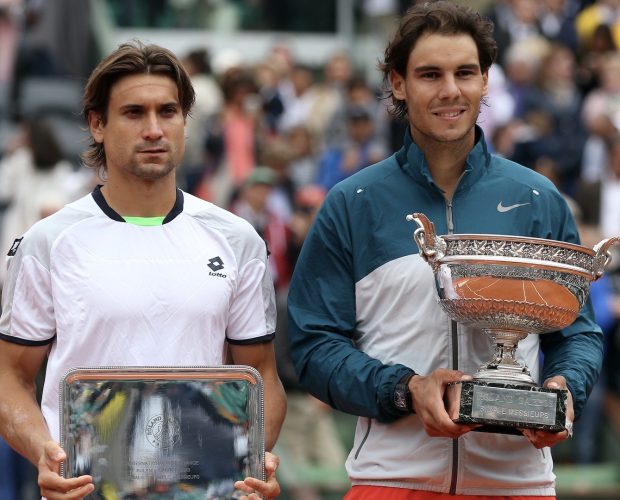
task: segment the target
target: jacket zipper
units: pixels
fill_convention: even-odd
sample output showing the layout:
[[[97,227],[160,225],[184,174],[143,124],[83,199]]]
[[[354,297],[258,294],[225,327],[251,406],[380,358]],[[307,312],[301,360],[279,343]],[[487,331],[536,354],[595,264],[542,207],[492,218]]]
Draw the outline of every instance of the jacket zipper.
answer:
[[[459,453],[458,439],[452,439],[452,467],[449,495],[455,495],[456,492],[458,464],[458,451]],[[458,355],[458,326],[456,322],[450,319],[451,340],[452,346],[452,370],[459,370]],[[452,200],[447,200],[446,210],[447,224],[449,234],[453,234],[454,230],[452,207]]]
[[[452,211],[452,200],[447,200],[446,211],[446,212],[448,231],[449,234],[453,234],[454,230]]]

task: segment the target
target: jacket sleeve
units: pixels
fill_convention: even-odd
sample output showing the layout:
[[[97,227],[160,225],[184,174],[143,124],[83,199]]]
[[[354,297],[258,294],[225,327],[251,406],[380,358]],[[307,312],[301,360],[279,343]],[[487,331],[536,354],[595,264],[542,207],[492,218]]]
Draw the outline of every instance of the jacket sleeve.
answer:
[[[400,364],[387,365],[359,350],[355,345],[356,313],[354,257],[355,250],[350,235],[352,230],[342,194],[333,189],[325,201],[305,241],[293,275],[288,297],[289,339],[291,352],[301,386],[316,397],[337,409],[355,415],[373,418],[386,423],[403,416],[392,404],[392,396],[395,385],[405,375],[413,373],[412,369]]]
[[[561,331],[548,334],[541,335],[541,347],[544,355],[543,374],[543,380],[555,375],[561,375],[565,377],[569,389],[572,395],[575,414],[575,419],[579,418],[589,395],[600,374],[603,358],[603,335],[598,325],[594,323],[591,305],[589,299],[574,323]]]
[[[571,325],[558,332],[541,335],[541,347],[544,357],[542,376],[544,380],[552,376],[561,375],[565,377],[569,389],[573,397],[573,402],[576,420],[580,416],[589,395],[600,374],[603,362],[604,344],[604,337],[600,327],[595,323],[593,308],[589,297],[576,319]],[[578,234],[572,215],[568,208],[564,206],[559,218],[555,219],[555,225],[549,229],[550,234],[544,237],[580,244]],[[547,220],[554,220],[550,216]]]

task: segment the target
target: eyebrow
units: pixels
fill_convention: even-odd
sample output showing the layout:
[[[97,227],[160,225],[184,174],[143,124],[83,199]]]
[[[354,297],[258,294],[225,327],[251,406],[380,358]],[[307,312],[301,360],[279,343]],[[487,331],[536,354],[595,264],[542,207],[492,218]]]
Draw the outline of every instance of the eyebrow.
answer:
[[[414,68],[414,73],[421,73],[431,71],[441,71],[444,69],[435,65],[425,65]],[[479,71],[480,69],[479,64],[464,64],[457,67],[457,70],[470,70]]]
[[[121,105],[119,109],[122,110],[141,109],[146,107],[146,105],[137,103],[130,103]],[[156,107],[160,109],[172,106],[176,107],[180,107],[180,103],[177,101],[169,101],[160,104]]]

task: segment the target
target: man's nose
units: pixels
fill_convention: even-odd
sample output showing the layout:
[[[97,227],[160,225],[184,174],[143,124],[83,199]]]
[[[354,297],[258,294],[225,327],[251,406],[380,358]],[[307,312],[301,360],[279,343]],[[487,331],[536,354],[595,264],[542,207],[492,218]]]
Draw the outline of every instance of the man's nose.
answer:
[[[163,132],[159,119],[157,115],[153,113],[146,116],[143,132],[144,138],[158,138],[162,136]]]
[[[458,97],[461,93],[458,83],[453,75],[446,75],[442,80],[439,97],[443,99]]]

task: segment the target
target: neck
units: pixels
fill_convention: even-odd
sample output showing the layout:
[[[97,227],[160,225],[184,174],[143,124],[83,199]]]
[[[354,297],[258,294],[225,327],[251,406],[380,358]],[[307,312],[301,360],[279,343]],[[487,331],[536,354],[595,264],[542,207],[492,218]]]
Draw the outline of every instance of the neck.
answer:
[[[125,181],[119,182],[109,178],[101,189],[102,194],[111,208],[122,216],[145,217],[156,217],[168,214],[176,202],[176,187],[175,183],[156,181],[142,181],[133,186]]]
[[[467,157],[474,145],[474,134],[472,129],[472,134],[460,140],[450,141],[422,140],[418,142],[418,137],[413,139],[423,152],[432,177],[435,182],[444,192],[446,199],[451,199],[457,184],[464,170]]]

